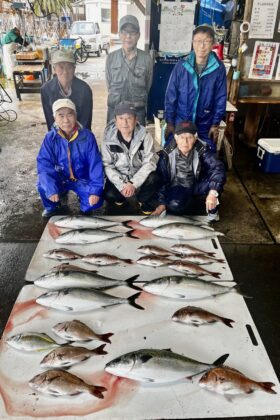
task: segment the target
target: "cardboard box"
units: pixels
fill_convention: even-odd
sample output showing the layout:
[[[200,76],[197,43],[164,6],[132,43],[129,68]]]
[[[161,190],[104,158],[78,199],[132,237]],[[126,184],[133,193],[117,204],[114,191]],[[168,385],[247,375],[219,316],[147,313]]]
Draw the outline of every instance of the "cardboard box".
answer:
[[[268,173],[280,173],[280,138],[278,139],[258,139],[257,157],[258,165],[261,171]]]

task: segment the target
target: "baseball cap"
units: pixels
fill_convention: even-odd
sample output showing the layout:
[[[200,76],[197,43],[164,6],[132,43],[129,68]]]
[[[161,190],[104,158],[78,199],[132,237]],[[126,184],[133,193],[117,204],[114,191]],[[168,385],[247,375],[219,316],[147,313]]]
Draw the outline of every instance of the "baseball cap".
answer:
[[[121,102],[115,106],[115,115],[131,114],[136,115],[136,109],[133,103],[131,102],[125,101],[123,101]]]
[[[119,30],[121,31],[124,25],[129,24],[130,24],[135,27],[135,28],[138,32],[140,31],[139,22],[137,18],[135,16],[131,15],[126,15],[121,18],[119,24]]]
[[[76,112],[76,107],[74,103],[69,99],[65,98],[61,99],[59,99],[54,102],[52,106],[52,110],[54,115],[59,109],[66,107],[64,108],[69,108],[74,111]]]
[[[75,61],[74,56],[72,51],[61,50],[57,50],[52,54],[51,59],[51,61],[53,65],[54,65],[61,62],[68,62],[74,64],[75,64]]]
[[[189,121],[182,121],[176,125],[175,128],[175,134],[179,135],[183,133],[189,133],[195,135],[197,132],[197,128],[195,124],[193,122]]]

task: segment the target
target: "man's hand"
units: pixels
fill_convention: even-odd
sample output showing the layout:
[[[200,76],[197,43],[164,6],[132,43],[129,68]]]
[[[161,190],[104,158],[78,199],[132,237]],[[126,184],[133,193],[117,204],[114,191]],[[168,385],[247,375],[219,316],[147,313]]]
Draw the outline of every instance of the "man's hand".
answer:
[[[168,138],[171,133],[174,134],[174,132],[175,128],[173,123],[167,123],[164,134],[165,141]]]
[[[49,197],[50,202],[51,201],[54,202],[59,202],[59,195],[57,194],[55,194]]]
[[[210,192],[206,198],[206,212],[207,212],[216,208],[219,203],[218,199],[215,195]]]
[[[134,196],[136,189],[134,185],[132,183],[128,182],[129,183],[126,183],[124,188],[121,190],[121,194],[125,197],[128,198]]]
[[[89,202],[90,206],[92,206],[98,203],[98,202],[100,198],[99,196],[95,195],[90,195],[89,198]]]
[[[212,139],[214,142],[215,143],[217,142],[219,134],[219,130],[218,125],[212,125],[208,133],[208,137]]]
[[[153,211],[151,215],[158,216],[159,216],[166,210],[166,206],[164,205],[159,205],[159,207],[158,205],[154,211]]]

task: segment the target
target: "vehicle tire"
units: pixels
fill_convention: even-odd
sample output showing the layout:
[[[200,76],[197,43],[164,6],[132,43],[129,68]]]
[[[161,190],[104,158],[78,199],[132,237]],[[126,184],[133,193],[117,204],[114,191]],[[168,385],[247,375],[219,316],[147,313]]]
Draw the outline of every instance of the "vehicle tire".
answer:
[[[102,49],[100,45],[99,44],[98,50],[96,54],[97,54],[97,57],[101,57],[102,51]]]
[[[75,50],[74,54],[75,62],[82,63],[83,63],[87,60],[89,55],[87,51],[83,48],[79,48]]]
[[[107,44],[105,50],[106,55],[108,55],[110,51],[110,46],[111,45]]]

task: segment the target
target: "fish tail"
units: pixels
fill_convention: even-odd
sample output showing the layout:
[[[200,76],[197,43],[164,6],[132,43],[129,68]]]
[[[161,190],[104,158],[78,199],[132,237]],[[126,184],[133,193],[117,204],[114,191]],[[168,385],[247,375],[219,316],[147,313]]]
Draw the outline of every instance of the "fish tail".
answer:
[[[226,361],[229,356],[229,354],[225,354],[223,355],[213,362],[213,364],[214,366],[218,366],[223,365],[225,361]]]
[[[230,324],[236,321],[226,318],[222,318],[222,322],[226,325],[231,328],[232,328],[234,327]]]
[[[133,289],[138,291],[142,291],[142,289],[134,284],[135,279],[134,277],[138,278],[137,277],[139,276],[135,276],[129,279],[125,280],[125,282],[127,285],[129,287]]]
[[[214,252],[207,252],[206,255],[213,257],[215,257],[216,253]]]
[[[142,310],[146,309],[136,303],[135,301],[141,294],[141,292],[140,292],[138,293],[137,293],[131,296],[127,299],[129,304],[134,307],[141,310]]]
[[[132,222],[132,219],[131,219],[121,222],[121,226],[122,225],[126,227],[131,228],[129,224]]]
[[[103,393],[103,392],[107,391],[107,388],[101,386],[97,386],[93,385],[89,387],[89,390],[90,394],[91,394],[98,398],[102,399],[104,398]]]
[[[217,272],[211,272],[210,275],[218,279],[220,279],[220,277],[221,273]]]
[[[275,386],[275,384],[270,382],[258,382],[258,384],[265,392],[273,394],[277,394],[276,390],[270,389]]]
[[[105,342],[108,343],[112,344],[111,343],[110,337],[114,335],[114,333],[107,333],[105,334],[99,335],[100,339]]]
[[[92,350],[92,351],[94,354],[103,355],[108,354],[105,350],[104,352],[104,347],[105,349],[106,344],[102,344],[104,345],[101,345],[98,347]]]
[[[223,259],[216,259],[216,261],[221,263],[225,263],[225,260]]]
[[[124,262],[128,264],[132,264],[135,262],[133,260],[129,259],[123,259]]]
[[[138,236],[133,236],[137,234],[134,233],[134,230],[132,230],[127,232],[126,232],[125,236],[126,236],[133,239],[138,239]]]

